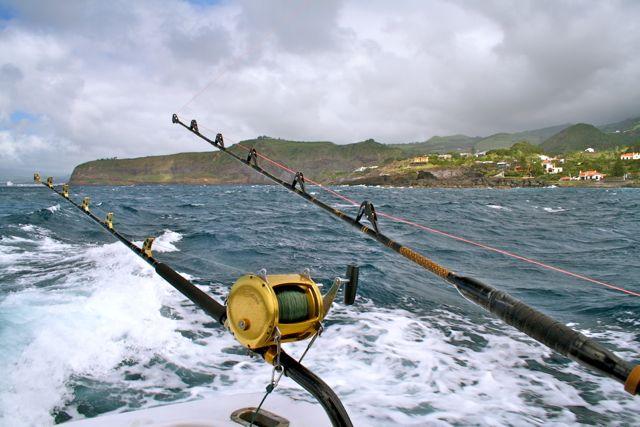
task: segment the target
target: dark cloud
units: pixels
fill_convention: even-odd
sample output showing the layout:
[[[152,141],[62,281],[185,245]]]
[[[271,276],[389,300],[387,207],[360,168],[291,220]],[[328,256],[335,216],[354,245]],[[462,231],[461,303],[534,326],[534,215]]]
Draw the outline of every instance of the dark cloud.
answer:
[[[20,0],[2,7],[11,11],[0,30],[0,163],[14,170],[42,165],[42,169],[70,170],[76,163],[100,157],[124,157],[207,149],[170,124],[170,114],[176,111],[236,140],[263,134],[300,139],[324,139],[344,143],[370,138],[391,142],[421,141],[433,135],[460,133],[480,135],[582,121],[602,123],[640,114],[640,87],[635,83],[640,72],[640,2],[608,1],[454,1],[359,2],[353,1],[249,1],[196,4],[181,1],[151,2],[40,2]],[[10,118],[18,110],[39,119],[13,123]],[[0,165],[0,175],[7,174],[8,168]]]

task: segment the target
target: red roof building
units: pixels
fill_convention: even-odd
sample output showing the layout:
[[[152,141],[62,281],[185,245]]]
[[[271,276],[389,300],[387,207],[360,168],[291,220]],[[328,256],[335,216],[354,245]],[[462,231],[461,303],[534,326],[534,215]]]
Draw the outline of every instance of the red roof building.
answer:
[[[590,170],[588,171],[580,171],[579,174],[579,179],[582,180],[592,180],[601,181],[606,176],[596,170]]]

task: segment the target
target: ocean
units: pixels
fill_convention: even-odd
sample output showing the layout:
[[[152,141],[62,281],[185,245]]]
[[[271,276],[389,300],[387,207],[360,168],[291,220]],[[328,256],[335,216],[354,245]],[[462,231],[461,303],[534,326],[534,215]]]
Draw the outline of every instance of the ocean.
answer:
[[[330,384],[343,401],[356,426],[414,425],[630,425],[638,423],[640,398],[627,395],[620,385],[556,354],[468,302],[439,279],[282,188],[273,186],[101,186],[72,188],[71,198],[91,197],[93,212],[100,217],[114,211],[116,229],[137,242],[156,235],[155,257],[175,268],[222,302],[238,276],[264,268],[270,273],[300,272],[309,267],[313,279],[326,285],[353,263],[360,266],[360,286],[355,306],[337,304],[329,315],[324,332],[305,358],[305,365]],[[271,366],[250,356],[224,331],[154,273],[145,263],[65,201],[44,187],[0,187],[0,398],[0,426],[38,426],[210,396],[263,391],[271,376]],[[354,200],[371,200],[378,210],[640,292],[640,189],[438,189],[333,187]],[[381,231],[457,272],[483,280],[600,341],[626,359],[640,364],[640,298],[548,270],[380,217]],[[275,392],[311,400],[295,383],[284,377]],[[356,209],[313,186],[308,191],[353,215]],[[291,355],[300,355],[306,346],[306,342],[284,346]]]

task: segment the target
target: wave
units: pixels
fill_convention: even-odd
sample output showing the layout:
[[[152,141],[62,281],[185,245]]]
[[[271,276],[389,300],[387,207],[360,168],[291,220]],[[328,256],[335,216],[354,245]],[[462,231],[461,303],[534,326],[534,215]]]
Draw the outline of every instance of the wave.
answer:
[[[189,271],[199,271],[187,260],[190,253],[211,248],[212,256],[253,271],[265,267],[281,273],[311,267],[315,276],[327,278],[343,273],[345,261],[361,265],[361,285],[356,306],[337,305],[330,314],[324,331],[305,359],[305,364],[333,387],[344,402],[356,425],[504,425],[604,423],[635,424],[640,402],[624,396],[616,382],[595,375],[465,304],[447,290],[427,292],[420,285],[432,279],[417,272],[409,274],[407,263],[340,228],[330,219],[311,209],[287,225],[276,222],[268,209],[251,216],[244,205],[214,187],[206,188],[221,212],[208,216],[184,215],[179,234],[163,215],[175,208],[175,194],[141,203],[146,217],[125,227],[140,236],[153,224],[163,230],[153,247],[159,252],[167,252]],[[263,392],[271,376],[271,366],[252,358],[224,331],[160,278],[146,264],[119,243],[100,244],[101,233],[91,234],[81,219],[42,209],[31,216],[0,218],[0,342],[5,351],[0,353],[0,424],[52,425],[55,416],[76,418],[152,406],[219,393]],[[531,233],[545,239],[571,240],[580,235],[597,251],[601,244],[599,228],[608,230],[608,222],[584,222],[613,208],[603,205],[584,215],[580,193],[561,202],[569,212],[540,226],[547,216],[542,207],[552,203],[535,190],[503,194],[495,205],[496,195],[470,190],[465,193],[417,189],[404,199],[392,192],[367,189],[405,216],[465,235],[490,236],[491,227],[504,226],[506,214],[486,215],[489,203],[495,206],[540,206],[521,211],[529,217],[517,223],[519,232],[501,234],[501,244],[538,246]],[[637,357],[639,316],[630,298],[592,288],[571,294],[575,307],[600,311],[573,312],[560,304],[551,304],[571,285],[553,275],[508,263],[508,273],[491,257],[483,257],[465,247],[429,242],[430,238],[408,232],[400,238],[432,252],[448,265],[496,280],[496,286],[529,297],[563,319],[577,319],[575,326],[605,342],[629,359]],[[614,267],[624,257],[637,260],[637,247],[631,238],[624,248],[580,258],[568,250],[556,255],[567,265],[596,269],[605,262]],[[223,269],[214,266],[193,278],[201,289],[223,301],[236,274],[224,273],[224,285],[217,282]],[[615,210],[616,227],[635,238],[633,199]],[[622,282],[636,277],[637,262],[624,262],[625,269],[602,271]],[[309,396],[284,377],[277,392],[309,400]],[[299,212],[286,203],[288,197],[275,191],[271,195],[282,211]],[[244,187],[240,195],[263,201],[263,186],[254,192]],[[300,355],[308,343],[304,342],[285,346],[294,357]],[[78,224],[82,227],[71,244],[64,241]],[[33,208],[32,204],[15,204],[14,213]],[[199,229],[217,238],[195,238]],[[522,286],[511,283],[514,273],[521,279]]]
[[[173,244],[183,239],[183,235],[168,229],[166,229],[162,234],[155,238],[152,247],[153,251],[160,253],[172,252],[176,252],[181,251]],[[134,241],[133,243],[141,247],[143,243],[142,241]]]
[[[486,206],[492,209],[509,211],[513,211],[511,210],[513,209],[499,205],[491,204],[487,204]]]
[[[185,203],[187,204],[182,204],[177,207],[182,208],[194,208],[206,206],[205,205],[204,203]]]

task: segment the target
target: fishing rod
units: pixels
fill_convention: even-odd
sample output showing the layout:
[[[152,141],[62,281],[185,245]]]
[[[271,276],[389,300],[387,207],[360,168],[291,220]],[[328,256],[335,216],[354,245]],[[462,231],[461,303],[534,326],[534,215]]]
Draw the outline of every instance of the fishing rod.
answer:
[[[60,192],[55,188],[51,176],[43,183],[39,174],[34,173],[34,182],[42,184],[63,198],[116,238],[148,264],[166,281],[221,325],[229,329],[242,345],[274,366],[271,383],[267,387],[266,398],[277,385],[281,375],[286,375],[314,396],[324,409],[333,426],[351,427],[352,423],[346,410],[335,392],[320,378],[300,363],[302,359],[322,330],[322,322],[327,315],[337,293],[344,286],[344,304],[351,305],[355,300],[359,274],[356,266],[348,266],[346,279],[336,277],[328,293],[322,296],[316,283],[310,278],[308,270],[300,274],[267,275],[265,270],[240,277],[232,287],[225,307],[173,269],[155,258],[152,251],[153,237],[146,238],[140,247],[115,230],[112,212],[107,213],[104,222],[90,211],[90,197],[84,197],[80,205],[70,198],[68,184],[63,184]],[[302,357],[297,361],[280,348],[282,343],[302,340],[312,337],[311,341]],[[262,404],[255,409],[251,422],[252,426]]]
[[[222,134],[218,133],[213,141],[199,131],[197,121],[192,119],[189,125],[181,121],[177,114],[172,114],[172,123],[178,124],[224,153],[313,204],[357,229],[368,236],[439,277],[456,289],[463,297],[495,315],[508,324],[555,351],[624,385],[624,390],[632,395],[636,395],[640,390],[640,367],[624,360],[594,340],[535,309],[506,293],[476,279],[460,275],[406,246],[399,243],[380,232],[375,208],[371,202],[365,201],[361,204],[356,216],[352,217],[342,211],[327,204],[306,192],[303,173],[300,171],[295,174],[292,183],[286,182],[267,171],[258,165],[258,154],[255,148],[250,149],[248,157],[244,158],[236,154],[225,146]],[[366,226],[360,222],[363,217],[367,219],[372,227]]]

